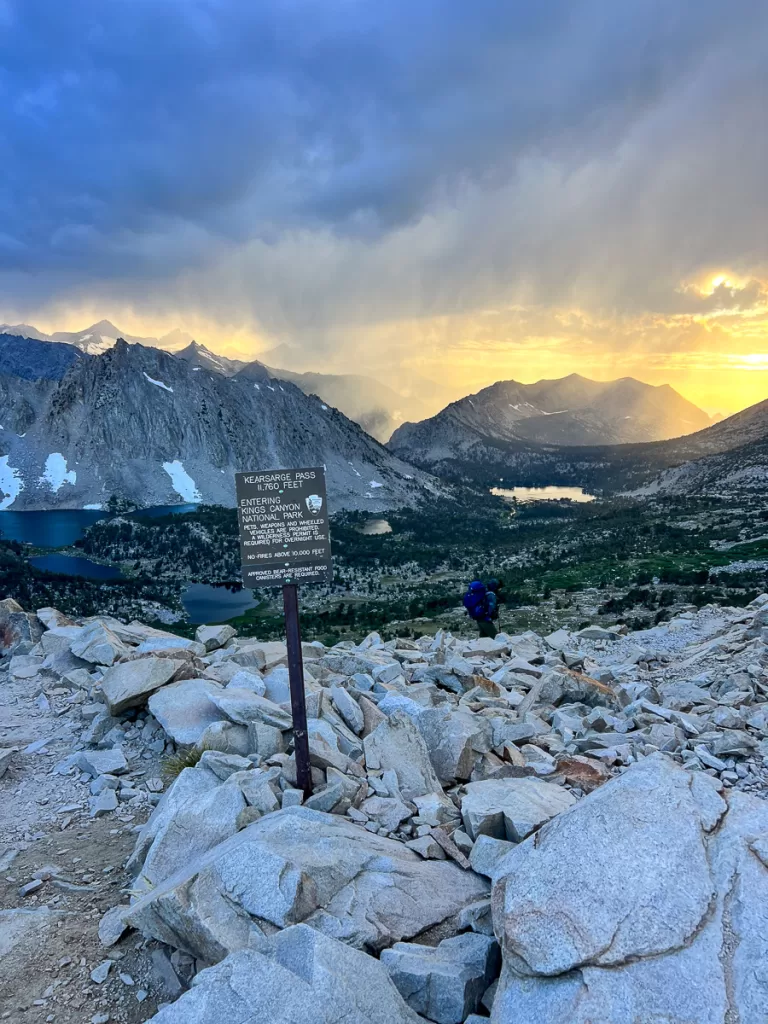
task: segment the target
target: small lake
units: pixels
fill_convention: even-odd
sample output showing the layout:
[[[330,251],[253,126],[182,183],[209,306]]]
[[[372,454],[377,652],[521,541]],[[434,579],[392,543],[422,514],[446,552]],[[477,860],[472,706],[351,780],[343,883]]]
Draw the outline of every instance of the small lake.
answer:
[[[57,509],[55,510],[23,511],[4,510],[0,512],[0,537],[40,547],[54,548],[71,546],[77,540],[83,537],[86,529],[99,520],[114,517],[108,511],[84,509]],[[129,513],[124,517],[133,519],[156,518],[166,515],[187,513],[198,508],[192,503],[141,509]]]
[[[389,522],[385,519],[378,518],[376,519],[370,519],[360,525],[358,529],[361,534],[369,536],[384,535],[392,532],[392,528]]]
[[[60,554],[47,555],[31,557],[28,562],[37,569],[49,572],[84,577],[88,579],[105,580],[122,578],[123,575],[119,567],[97,563],[85,557],[71,556]]]
[[[509,489],[495,487],[491,489],[491,493],[509,500],[515,499],[519,502],[527,502],[545,500],[560,500],[565,499],[577,502],[590,502],[595,500],[595,496],[585,492],[583,488],[577,487],[545,486],[547,487],[516,487]]]
[[[45,548],[69,547],[84,535],[85,530],[99,520],[112,517],[111,513],[102,510],[71,509],[15,512],[9,510],[0,512],[0,537]],[[191,624],[220,623],[240,615],[259,604],[251,590],[234,583],[216,585],[188,583],[180,599]],[[30,557],[28,562],[38,570],[95,580],[114,580],[126,578],[118,566],[101,564],[84,557],[53,552],[49,554]],[[180,504],[171,506],[156,506],[129,513],[124,517],[138,519],[155,518],[194,511],[198,506],[194,504]],[[373,529],[374,533],[387,532],[392,528],[382,519],[385,528]]]
[[[259,602],[254,599],[253,592],[237,584],[226,584],[216,585],[189,583],[181,597],[181,602],[192,624],[215,623],[224,622],[256,606]],[[113,580],[125,578],[118,567],[97,563],[87,558],[54,553],[49,555],[35,556],[29,559],[30,564],[39,570],[95,580]]]
[[[254,598],[252,590],[233,584],[212,585],[206,584],[190,583],[180,599],[191,624],[213,624],[223,622],[242,614],[249,609],[254,607],[259,603]]]

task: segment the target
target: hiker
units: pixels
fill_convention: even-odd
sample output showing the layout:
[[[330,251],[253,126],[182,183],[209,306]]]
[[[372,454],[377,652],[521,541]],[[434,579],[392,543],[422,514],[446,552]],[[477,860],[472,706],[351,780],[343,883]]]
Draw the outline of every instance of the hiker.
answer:
[[[486,584],[478,580],[471,582],[462,602],[469,616],[476,622],[480,637],[495,637],[497,632],[495,621],[498,617],[499,592],[501,587],[500,582],[494,579]]]

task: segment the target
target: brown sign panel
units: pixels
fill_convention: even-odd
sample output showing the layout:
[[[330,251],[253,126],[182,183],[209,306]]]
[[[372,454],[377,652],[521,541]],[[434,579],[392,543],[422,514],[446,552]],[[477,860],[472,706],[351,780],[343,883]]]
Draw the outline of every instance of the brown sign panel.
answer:
[[[236,487],[243,581],[246,587],[272,586],[304,583],[331,582],[333,577],[324,468],[312,468],[241,473],[236,474]]]

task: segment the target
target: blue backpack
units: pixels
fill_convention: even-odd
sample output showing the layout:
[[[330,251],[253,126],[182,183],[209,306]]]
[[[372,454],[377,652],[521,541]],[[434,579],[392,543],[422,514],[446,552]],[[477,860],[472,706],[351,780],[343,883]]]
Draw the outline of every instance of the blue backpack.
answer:
[[[481,581],[473,581],[470,585],[463,599],[463,605],[471,619],[478,621],[489,621],[490,617],[488,603],[488,595],[486,587]]]

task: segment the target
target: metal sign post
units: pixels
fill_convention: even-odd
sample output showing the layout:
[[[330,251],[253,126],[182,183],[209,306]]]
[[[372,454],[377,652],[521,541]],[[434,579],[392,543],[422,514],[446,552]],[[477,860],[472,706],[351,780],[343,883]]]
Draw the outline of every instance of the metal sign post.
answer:
[[[236,473],[236,485],[243,579],[245,587],[274,586],[282,584],[297,777],[297,783],[307,798],[312,791],[309,757],[302,653],[298,606],[298,582],[331,582],[333,578],[324,468]]]
[[[312,794],[312,782],[309,756],[302,652],[298,604],[298,587],[291,583],[283,585],[283,595],[291,701],[296,762],[297,786],[303,791],[305,798]]]

